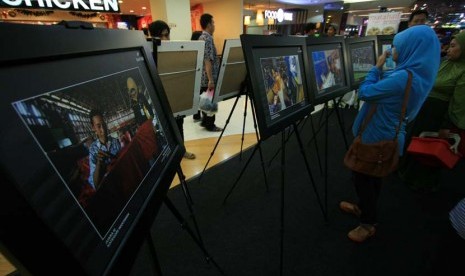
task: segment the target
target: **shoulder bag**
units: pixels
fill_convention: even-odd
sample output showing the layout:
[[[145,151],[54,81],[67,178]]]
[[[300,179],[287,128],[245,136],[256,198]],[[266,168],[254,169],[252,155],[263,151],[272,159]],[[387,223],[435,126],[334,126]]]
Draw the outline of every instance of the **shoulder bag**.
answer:
[[[400,128],[405,115],[412,81],[412,73],[407,70],[408,74],[408,79],[401,111],[399,124],[396,128],[396,134],[393,140],[387,140],[369,144],[362,143],[361,137],[364,130],[376,110],[376,103],[371,107],[367,116],[364,120],[357,136],[344,157],[344,164],[353,171],[376,177],[384,177],[388,175],[392,172],[397,169],[399,158],[398,141],[397,139]]]

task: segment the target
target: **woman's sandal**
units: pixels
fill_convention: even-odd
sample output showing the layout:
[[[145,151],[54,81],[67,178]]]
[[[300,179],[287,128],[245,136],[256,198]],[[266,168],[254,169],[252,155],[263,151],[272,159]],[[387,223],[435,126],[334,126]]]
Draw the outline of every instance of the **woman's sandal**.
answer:
[[[195,154],[186,151],[184,155],[184,158],[189,159],[194,159],[196,158]]]
[[[345,201],[341,201],[339,205],[340,209],[345,212],[351,214],[355,215],[356,217],[360,217],[361,213],[361,211],[359,208],[356,204]]]
[[[348,238],[353,241],[356,242],[361,243],[365,241],[369,238],[375,235],[376,231],[376,230],[375,226],[368,224],[360,224],[358,227],[352,230],[348,233]]]

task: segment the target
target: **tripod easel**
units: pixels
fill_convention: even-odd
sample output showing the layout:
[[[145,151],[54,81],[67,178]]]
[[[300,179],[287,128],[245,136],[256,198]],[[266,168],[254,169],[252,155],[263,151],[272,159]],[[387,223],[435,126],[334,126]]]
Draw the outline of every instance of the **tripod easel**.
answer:
[[[176,172],[180,181],[181,186],[191,218],[194,224],[196,235],[195,235],[194,231],[190,228],[187,222],[176,208],[169,198],[167,194],[164,196],[163,201],[168,208],[175,217],[180,222],[181,228],[186,230],[196,244],[197,244],[204,254],[205,259],[207,263],[212,263],[218,270],[223,276],[225,274],[215,261],[210,256],[205,248],[203,240],[201,236],[197,221],[194,214],[193,205],[193,201],[189,191],[185,176],[183,172],[180,164],[179,163]],[[161,270],[158,262],[156,257],[156,253],[155,249],[151,235],[149,235],[149,245],[151,253],[155,261],[154,265],[157,271],[161,276]],[[152,39],[153,49],[152,55],[156,65],[158,64],[158,46],[160,46],[161,41],[158,39]],[[183,131],[182,129],[179,131]]]
[[[194,212],[192,207],[193,203],[187,184],[185,180],[185,176],[182,171],[181,166],[177,167],[177,174],[180,180],[184,196],[195,228],[195,233],[190,227],[187,221],[176,208],[172,202],[166,194],[162,201],[179,222],[182,229],[186,230],[193,240],[201,250],[203,252],[205,260],[209,264],[210,262],[217,268],[221,275],[226,275],[223,271],[215,261],[209,254],[204,245],[197,222],[195,218]],[[149,250],[151,255],[154,260],[153,266],[157,274],[158,275],[162,275],[161,269],[156,255],[155,244],[151,235],[149,233],[148,238],[148,242]]]
[[[280,216],[281,220],[280,229],[280,275],[283,275],[284,269],[283,270],[284,250],[284,194],[285,172],[285,146],[289,137],[287,139],[285,133],[285,128],[281,132],[281,187],[280,210]],[[299,145],[299,148],[304,160],[305,166],[310,178],[312,186],[314,191],[321,211],[326,222],[328,221],[327,213],[327,209],[323,208],[320,196],[316,188],[312,173],[310,169],[309,163],[306,155],[298,128],[296,123],[293,123],[292,126]]]
[[[220,141],[229,123],[238,102],[239,98],[243,95],[245,95],[245,105],[244,109],[242,134],[241,143],[240,158],[242,161],[242,153],[244,138],[246,118],[247,116],[247,108],[248,100],[253,100],[249,96],[247,89],[247,79],[241,83],[240,91],[237,95],[233,105],[227,119],[224,127],[220,134],[220,135],[204,167],[202,172],[199,177],[199,182],[200,182],[208,165],[211,160]],[[263,154],[260,145],[261,141],[258,134],[257,125],[254,107],[251,103],[252,115],[257,142],[258,143],[254,146],[254,150],[251,157],[249,159],[246,164],[247,165],[257,149],[259,150],[261,160],[263,175],[264,173],[265,185],[267,192],[268,190],[268,186],[264,164],[263,158]],[[240,178],[242,176],[243,170],[239,177]]]
[[[225,204],[227,199],[230,195],[245,171],[245,170],[252,159],[257,150],[258,149],[260,156],[261,164],[265,182],[266,189],[267,193],[269,190],[267,180],[265,167],[262,150],[261,146],[262,138],[261,140],[258,134],[257,123],[256,119],[255,108],[251,98],[249,96],[247,92],[246,94],[246,105],[247,103],[247,98],[250,99],[251,103],[252,116],[253,118],[254,126],[257,142],[252,153],[244,166],[241,171],[238,177],[228,192],[223,201],[223,204]],[[243,116],[246,116],[245,112]],[[244,119],[244,125],[245,123],[245,117]]]

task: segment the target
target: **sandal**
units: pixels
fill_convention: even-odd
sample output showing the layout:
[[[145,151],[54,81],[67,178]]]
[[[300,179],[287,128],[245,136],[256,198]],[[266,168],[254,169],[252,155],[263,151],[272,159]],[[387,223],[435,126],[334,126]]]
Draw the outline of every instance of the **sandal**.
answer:
[[[195,159],[196,157],[194,153],[188,152],[186,151],[184,155],[184,158],[189,159]]]
[[[356,217],[360,217],[361,213],[361,211],[359,208],[356,204],[345,201],[341,201],[339,205],[340,209],[345,212],[351,214],[355,215]]]
[[[358,227],[352,230],[348,233],[348,238],[353,241],[356,242],[361,243],[365,241],[369,238],[375,235],[376,231],[376,229],[374,225],[368,224],[360,224]]]

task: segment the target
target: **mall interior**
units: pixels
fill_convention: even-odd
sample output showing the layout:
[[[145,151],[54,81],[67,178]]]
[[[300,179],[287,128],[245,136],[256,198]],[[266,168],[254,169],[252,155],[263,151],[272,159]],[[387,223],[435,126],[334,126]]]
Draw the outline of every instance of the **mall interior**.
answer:
[[[398,32],[407,28],[407,22],[413,10],[426,10],[429,15],[426,22],[437,34],[439,38],[449,37],[465,28],[465,1],[423,0],[348,0],[344,1],[330,0],[118,0],[119,10],[115,12],[106,12],[83,10],[70,11],[66,10],[29,8],[26,3],[44,2],[50,3],[56,0],[0,0],[0,22],[39,25],[53,25],[63,21],[81,21],[89,23],[95,28],[117,29],[140,32],[149,37],[147,30],[149,24],[156,20],[162,20],[168,23],[171,32],[170,39],[174,41],[186,41],[191,39],[192,32],[202,30],[199,21],[202,14],[207,13],[213,15],[215,22],[214,40],[219,55],[223,52],[224,42],[229,39],[237,39],[243,34],[266,35],[303,35],[308,23],[315,23],[319,36],[325,36],[329,26],[335,27],[337,36],[346,37],[366,37],[369,15],[376,13],[401,13]],[[233,107],[233,100],[229,99],[219,103],[219,111],[217,115],[217,126],[224,127],[230,123],[220,146],[208,168],[224,163],[241,152],[257,143],[256,130],[250,117],[242,122],[243,114],[238,110],[230,120],[230,112]],[[208,132],[190,117],[186,117],[184,123],[185,147],[198,157],[194,160],[183,159],[181,164],[187,179],[198,176],[213,153],[212,149],[220,133]],[[14,256],[10,259],[2,255],[2,248],[0,245],[0,275],[16,276],[23,275],[25,271],[14,266]],[[212,275],[225,275],[214,268],[210,267]],[[178,186],[179,182],[177,177],[173,180],[172,187]],[[286,275],[311,275],[288,272]],[[241,98],[239,105],[243,105],[247,99]],[[340,275],[358,275],[354,272]],[[400,272],[396,275],[413,275]],[[133,271],[131,275],[142,275]],[[94,0],[95,4],[105,2]],[[239,275],[260,275],[244,273]],[[252,113],[249,106],[248,113]]]

